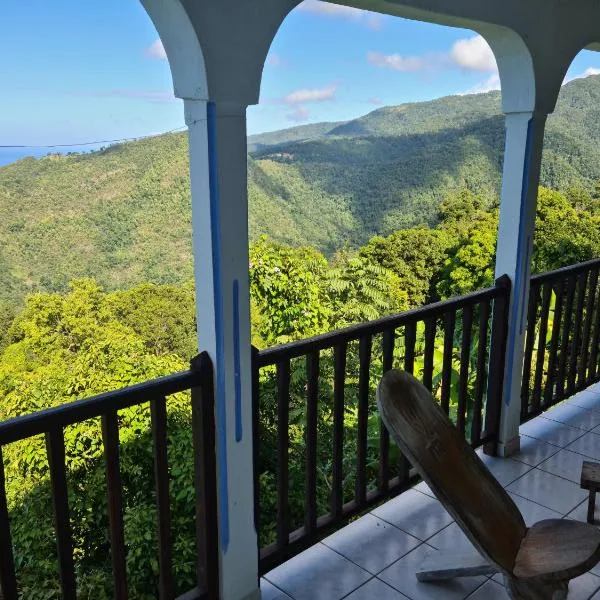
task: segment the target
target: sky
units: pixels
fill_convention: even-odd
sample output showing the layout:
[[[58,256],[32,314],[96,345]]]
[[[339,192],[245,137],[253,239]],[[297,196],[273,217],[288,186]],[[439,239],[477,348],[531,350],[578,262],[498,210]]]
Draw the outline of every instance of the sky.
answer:
[[[169,65],[155,29],[138,0],[1,0],[0,19],[0,145],[76,144],[150,135],[184,127],[182,102],[173,97]],[[312,0],[306,0],[287,17],[274,40],[264,68],[260,104],[248,110],[248,134],[252,134],[311,122],[349,120],[382,106],[433,99],[445,95],[481,92],[500,87],[495,62],[487,43],[473,32],[389,17]],[[577,56],[569,72],[568,78],[600,73],[600,54],[584,51]]]

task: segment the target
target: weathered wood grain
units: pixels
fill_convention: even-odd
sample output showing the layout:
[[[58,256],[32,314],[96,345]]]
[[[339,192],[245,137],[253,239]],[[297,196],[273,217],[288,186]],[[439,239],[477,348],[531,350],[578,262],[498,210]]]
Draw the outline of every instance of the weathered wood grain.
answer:
[[[480,553],[506,572],[510,572],[522,540],[526,532],[526,526],[516,505],[455,428],[424,386],[410,374],[397,370],[392,370],[383,377],[378,390],[378,403],[381,416],[392,437]]]

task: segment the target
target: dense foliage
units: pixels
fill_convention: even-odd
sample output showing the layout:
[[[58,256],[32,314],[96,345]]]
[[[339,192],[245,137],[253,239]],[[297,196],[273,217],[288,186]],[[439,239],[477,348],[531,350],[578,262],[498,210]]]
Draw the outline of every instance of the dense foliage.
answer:
[[[353,122],[296,128],[250,140],[254,155],[249,159],[252,243],[250,249],[252,343],[261,348],[300,339],[492,285],[498,221],[497,192],[504,134],[497,93],[381,109]],[[197,348],[185,136],[169,135],[89,154],[28,159],[0,169],[0,361],[0,421],[184,369]],[[549,127],[543,179],[554,188],[540,187],[532,268],[538,272],[600,256],[600,124],[591,118],[600,96],[600,76],[567,84]],[[36,600],[59,598],[47,463],[43,439],[33,438],[3,448],[19,581],[24,597]],[[89,421],[65,430],[69,490],[79,591],[82,598],[112,598],[104,462],[99,422]],[[155,598],[157,570],[156,523],[148,405],[119,412],[128,572],[132,598]],[[170,483],[175,549],[175,578],[182,593],[194,579],[193,500],[189,396],[181,394],[168,399]],[[275,371],[266,367],[260,375],[260,544],[273,542],[276,522],[277,403]],[[299,359],[292,362],[290,409],[290,508],[293,526],[301,526],[304,504],[306,362]],[[333,353],[325,350],[320,357],[318,433],[318,511],[328,511],[331,478]],[[356,457],[358,346],[348,347],[344,424],[344,495],[352,498]],[[369,420],[368,478],[376,479],[379,423],[373,411]],[[457,319],[452,360],[450,411],[455,411],[462,320]],[[375,383],[383,371],[379,340],[375,340],[369,375]],[[443,354],[442,323],[434,341],[434,373],[439,375]],[[422,370],[424,329],[418,325],[415,370]],[[393,352],[399,362],[405,354],[401,336]],[[470,361],[474,365],[479,337],[474,333]],[[468,394],[474,388],[474,375],[469,375]],[[439,377],[434,375],[434,393],[439,392]],[[587,155],[588,163],[568,158]],[[392,448],[392,471],[398,457]],[[368,403],[375,405],[372,385]]]

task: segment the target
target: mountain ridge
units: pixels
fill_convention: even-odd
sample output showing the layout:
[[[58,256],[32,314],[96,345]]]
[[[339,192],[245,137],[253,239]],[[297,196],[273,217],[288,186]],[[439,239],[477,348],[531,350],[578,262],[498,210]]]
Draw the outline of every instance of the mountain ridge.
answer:
[[[468,96],[451,96],[427,102],[379,108],[351,121],[300,126],[249,138],[249,227],[252,240],[265,233],[286,244],[313,246],[329,255],[346,246],[357,247],[374,235],[386,235],[400,228],[436,225],[439,204],[447,194],[466,188],[485,197],[490,204],[498,203],[505,133],[499,92]],[[70,156],[52,155],[39,159],[27,158],[0,168],[0,299],[17,299],[30,290],[64,290],[71,279],[93,276],[109,289],[127,287],[143,281],[174,283],[193,278],[187,138],[182,132],[114,146],[101,151]],[[600,177],[600,77],[590,77],[564,85],[555,113],[548,120],[541,184],[562,190],[575,185],[591,190]]]

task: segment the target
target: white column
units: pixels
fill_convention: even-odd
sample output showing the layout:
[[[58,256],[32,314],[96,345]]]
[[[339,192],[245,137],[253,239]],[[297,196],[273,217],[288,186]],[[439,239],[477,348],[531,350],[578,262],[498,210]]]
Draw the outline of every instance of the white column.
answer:
[[[531,260],[537,199],[546,115],[530,112],[506,113],[506,137],[496,262],[496,277],[506,274],[511,278],[512,286],[506,355],[502,410],[498,451],[501,456],[507,456],[519,450],[519,432],[521,401],[521,386]]]
[[[220,572],[221,600],[242,600],[259,598],[257,568],[258,564],[257,539],[254,522],[250,330],[248,258],[246,106],[185,100],[185,112],[189,135],[193,236],[199,349],[209,352],[214,364],[217,438]]]

